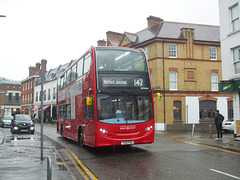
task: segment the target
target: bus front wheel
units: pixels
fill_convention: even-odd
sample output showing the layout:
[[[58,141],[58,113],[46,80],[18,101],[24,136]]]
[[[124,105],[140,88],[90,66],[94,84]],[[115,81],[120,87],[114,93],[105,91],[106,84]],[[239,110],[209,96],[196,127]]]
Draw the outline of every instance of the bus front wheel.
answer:
[[[83,147],[83,133],[81,127],[78,132],[78,142],[81,147]]]
[[[61,133],[61,137],[64,138],[63,129],[62,124],[61,126],[61,131],[60,129]]]

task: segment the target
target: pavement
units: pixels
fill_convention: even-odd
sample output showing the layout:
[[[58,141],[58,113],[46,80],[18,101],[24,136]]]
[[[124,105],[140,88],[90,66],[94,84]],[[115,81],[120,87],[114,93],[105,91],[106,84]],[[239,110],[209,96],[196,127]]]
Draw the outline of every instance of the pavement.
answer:
[[[13,136],[10,134],[5,135],[0,127],[0,179],[4,180],[8,180],[12,179],[17,180],[45,180],[51,177],[52,180],[69,180],[74,179],[68,171],[60,155],[56,149],[53,144],[45,139],[43,141],[43,157],[41,154],[41,135],[36,131],[34,135],[24,134],[17,134]],[[4,128],[5,133],[8,128]],[[48,161],[49,163],[49,169],[48,166]],[[41,161],[41,157],[43,158]]]
[[[16,141],[6,142],[6,138],[1,129],[0,130],[0,177],[4,179],[13,179],[22,180],[20,179],[28,180],[33,179],[40,180],[47,179],[48,164],[47,163],[48,159],[50,159],[52,168],[51,174],[52,180],[58,180],[75,179],[73,175],[67,169],[61,157],[56,149],[53,144],[45,139],[43,140],[44,157],[41,161],[40,145],[41,146],[39,133],[35,133],[34,138],[35,140],[31,141],[31,139],[23,139],[20,141]],[[215,140],[215,134],[211,134],[202,132],[194,132],[194,133],[187,131],[163,131],[156,132],[156,136],[163,136],[167,138],[172,138],[177,141],[181,141],[184,143],[188,143],[207,147],[211,147],[214,149],[226,151],[226,150],[234,152],[240,155],[240,141],[234,140],[233,134],[223,134],[223,138],[219,140]]]
[[[227,150],[231,151],[236,152],[239,154],[240,154],[240,137],[238,137],[234,138],[234,135],[231,133],[223,133],[223,138],[221,139],[214,139],[217,137],[215,133],[209,134],[211,133],[205,132],[196,132],[192,133],[191,131],[168,131],[164,132],[160,131],[162,132],[156,132],[156,134],[159,134],[165,136],[174,138],[177,141],[182,141],[182,142],[191,144],[203,146],[213,148],[217,148],[221,150]]]

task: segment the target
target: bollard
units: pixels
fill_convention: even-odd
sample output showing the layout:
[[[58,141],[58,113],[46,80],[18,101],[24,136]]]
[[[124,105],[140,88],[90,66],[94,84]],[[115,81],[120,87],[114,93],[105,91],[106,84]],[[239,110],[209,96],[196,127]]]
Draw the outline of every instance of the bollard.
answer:
[[[48,155],[47,160],[47,180],[52,180],[52,166],[51,159]]]
[[[192,134],[191,139],[194,139],[194,134],[195,124],[193,124],[192,129]]]
[[[210,133],[210,139],[212,139],[212,124],[209,125],[210,131],[209,129]]]

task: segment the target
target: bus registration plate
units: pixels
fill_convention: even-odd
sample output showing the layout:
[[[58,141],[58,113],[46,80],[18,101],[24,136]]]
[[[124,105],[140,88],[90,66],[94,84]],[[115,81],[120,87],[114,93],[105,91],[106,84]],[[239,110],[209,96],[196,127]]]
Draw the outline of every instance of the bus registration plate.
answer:
[[[134,144],[134,141],[123,141],[122,140],[121,145],[130,145]]]

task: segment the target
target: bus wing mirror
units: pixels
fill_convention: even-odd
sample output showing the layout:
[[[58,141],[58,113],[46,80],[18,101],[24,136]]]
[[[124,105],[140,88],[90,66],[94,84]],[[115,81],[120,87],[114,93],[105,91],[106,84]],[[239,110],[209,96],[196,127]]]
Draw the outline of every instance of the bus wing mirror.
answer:
[[[93,94],[92,93],[92,89],[90,87],[89,89],[89,95]]]
[[[158,100],[161,101],[162,97],[161,93],[157,93]]]

